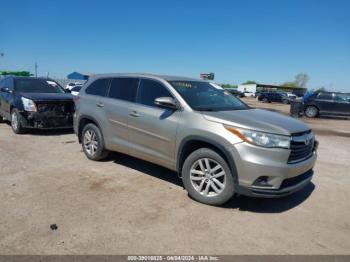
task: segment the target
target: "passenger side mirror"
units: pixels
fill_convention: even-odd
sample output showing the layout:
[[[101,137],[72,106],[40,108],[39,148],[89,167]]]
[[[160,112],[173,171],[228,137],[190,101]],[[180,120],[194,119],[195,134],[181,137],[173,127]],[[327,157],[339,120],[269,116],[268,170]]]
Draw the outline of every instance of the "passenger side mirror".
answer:
[[[169,97],[159,97],[154,100],[154,104],[160,107],[170,109],[177,110],[178,108],[178,106],[176,102],[173,98]]]
[[[0,90],[1,92],[8,93],[12,93],[10,89],[7,87],[1,87]]]

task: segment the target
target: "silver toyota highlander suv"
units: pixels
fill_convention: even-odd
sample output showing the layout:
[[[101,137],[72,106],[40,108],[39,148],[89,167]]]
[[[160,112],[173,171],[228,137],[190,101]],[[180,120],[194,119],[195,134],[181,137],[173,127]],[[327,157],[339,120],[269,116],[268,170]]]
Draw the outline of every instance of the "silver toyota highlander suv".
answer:
[[[222,88],[210,82],[183,77],[164,76],[145,74],[102,74],[92,76],[82,89],[76,99],[76,112],[74,118],[74,128],[86,156],[92,160],[100,160],[106,157],[109,151],[118,151],[165,167],[177,172],[190,196],[203,203],[215,205],[223,204],[231,198],[234,193],[259,197],[281,197],[300,190],[309,183],[313,175],[313,169],[316,159],[317,142],[310,127],[298,120],[273,112],[251,108]]]

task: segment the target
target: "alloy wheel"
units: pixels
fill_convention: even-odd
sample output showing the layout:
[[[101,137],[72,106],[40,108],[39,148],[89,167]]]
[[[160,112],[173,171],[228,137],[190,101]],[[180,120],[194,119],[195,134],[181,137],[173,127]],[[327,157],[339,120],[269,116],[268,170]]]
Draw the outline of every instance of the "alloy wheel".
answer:
[[[87,153],[92,156],[93,155],[95,154],[97,150],[99,145],[98,142],[96,133],[92,130],[90,129],[85,132],[83,141],[84,145],[84,147]]]
[[[195,162],[192,166],[190,170],[190,180],[192,185],[196,191],[202,195],[207,197],[211,197],[219,195],[225,189],[226,181],[226,173],[223,168],[219,163],[212,159],[208,158],[201,158]]]

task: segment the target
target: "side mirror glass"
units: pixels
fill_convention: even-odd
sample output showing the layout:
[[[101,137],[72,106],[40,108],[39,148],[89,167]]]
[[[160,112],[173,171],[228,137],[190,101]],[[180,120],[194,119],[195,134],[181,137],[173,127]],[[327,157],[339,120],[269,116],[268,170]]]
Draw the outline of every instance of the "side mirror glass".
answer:
[[[160,107],[169,109],[176,110],[179,108],[175,100],[171,97],[159,97],[154,100],[154,104]]]

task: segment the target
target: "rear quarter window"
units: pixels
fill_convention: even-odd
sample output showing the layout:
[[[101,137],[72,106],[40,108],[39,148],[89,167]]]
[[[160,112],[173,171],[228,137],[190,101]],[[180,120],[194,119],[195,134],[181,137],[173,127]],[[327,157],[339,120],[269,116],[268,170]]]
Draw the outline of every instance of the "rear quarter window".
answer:
[[[91,95],[102,96],[106,96],[107,90],[108,89],[109,79],[105,78],[106,79],[98,79],[93,82],[86,88],[85,93]]]

